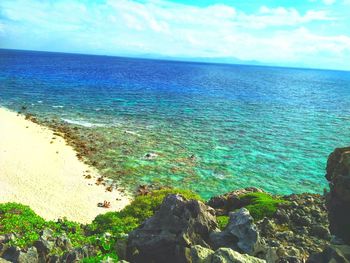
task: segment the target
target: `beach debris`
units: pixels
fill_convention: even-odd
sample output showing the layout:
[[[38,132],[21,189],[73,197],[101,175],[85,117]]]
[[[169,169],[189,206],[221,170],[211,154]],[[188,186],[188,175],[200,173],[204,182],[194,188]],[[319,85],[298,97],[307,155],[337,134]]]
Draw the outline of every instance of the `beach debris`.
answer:
[[[93,177],[89,174],[88,173],[85,177],[85,179],[91,179]]]
[[[99,202],[97,206],[103,208],[110,208],[111,207],[111,203],[105,200],[104,201],[102,204],[100,201],[100,204]]]
[[[139,185],[138,189],[137,190],[137,195],[146,195],[150,193],[150,189],[149,189],[148,185]]]
[[[113,186],[111,185],[107,187],[106,186],[106,191],[112,192],[113,190]]]
[[[103,183],[104,179],[103,177],[99,177],[98,179],[97,177],[96,185],[99,185]]]
[[[152,160],[158,157],[158,154],[156,153],[146,153],[144,157],[144,158],[148,160]]]

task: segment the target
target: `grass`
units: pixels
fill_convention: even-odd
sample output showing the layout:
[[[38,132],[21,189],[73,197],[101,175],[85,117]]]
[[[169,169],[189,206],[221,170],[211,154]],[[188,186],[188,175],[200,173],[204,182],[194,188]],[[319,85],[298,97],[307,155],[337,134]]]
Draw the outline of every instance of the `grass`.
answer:
[[[250,213],[254,219],[255,220],[260,220],[264,218],[265,217],[271,217],[276,213],[277,209],[280,204],[287,204],[288,202],[282,199],[278,198],[275,197],[267,193],[255,192],[256,193],[251,193],[240,196],[240,198],[244,203],[248,203],[244,207],[249,210]]]

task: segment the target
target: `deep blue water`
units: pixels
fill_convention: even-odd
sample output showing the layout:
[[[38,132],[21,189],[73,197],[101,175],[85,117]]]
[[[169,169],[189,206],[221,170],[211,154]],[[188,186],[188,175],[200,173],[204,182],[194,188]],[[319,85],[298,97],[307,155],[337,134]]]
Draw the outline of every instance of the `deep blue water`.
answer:
[[[139,145],[138,152],[130,156],[123,157],[123,164],[133,168],[129,176],[139,183],[158,181],[193,188],[206,197],[216,193],[247,186],[257,186],[276,193],[309,192],[321,192],[327,185],[324,176],[327,156],[335,147],[350,146],[350,72],[269,67],[175,62],[101,56],[0,50],[0,105],[17,110],[23,105],[28,106],[28,110],[42,117],[56,118],[85,126],[89,129],[125,129],[141,137],[144,147]],[[143,155],[148,151],[158,152],[159,157],[153,162],[144,161]],[[177,159],[193,155],[197,160],[185,169],[179,169],[187,163]],[[105,149],[111,155],[120,161],[121,153],[114,149]]]

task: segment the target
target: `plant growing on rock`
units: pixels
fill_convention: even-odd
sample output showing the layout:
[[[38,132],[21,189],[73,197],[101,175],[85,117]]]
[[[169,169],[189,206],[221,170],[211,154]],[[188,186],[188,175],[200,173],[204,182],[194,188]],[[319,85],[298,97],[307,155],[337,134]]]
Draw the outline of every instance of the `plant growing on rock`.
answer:
[[[265,217],[272,217],[277,210],[278,206],[281,204],[288,204],[288,202],[282,199],[278,198],[275,197],[267,193],[261,192],[257,192],[253,193],[250,193],[240,196],[240,199],[246,204],[244,207],[249,210],[250,213],[254,219],[255,220],[260,220],[264,218]]]

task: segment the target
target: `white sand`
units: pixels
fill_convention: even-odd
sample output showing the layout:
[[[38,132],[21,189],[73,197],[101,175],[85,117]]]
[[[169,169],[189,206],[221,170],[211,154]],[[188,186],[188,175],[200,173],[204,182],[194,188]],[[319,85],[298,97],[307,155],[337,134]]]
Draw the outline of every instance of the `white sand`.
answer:
[[[106,191],[104,186],[95,185],[96,180],[99,176],[97,171],[91,167],[78,160],[72,147],[68,146],[63,138],[53,135],[53,131],[27,120],[22,116],[16,113],[0,107],[0,203],[7,202],[16,202],[28,205],[38,214],[46,219],[53,220],[65,217],[70,220],[83,223],[91,222],[98,214],[121,209],[130,202],[129,196],[116,190]],[[97,207],[98,203],[105,200],[111,202],[111,209]],[[85,171],[90,171],[93,179],[84,179]]]

